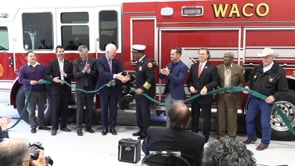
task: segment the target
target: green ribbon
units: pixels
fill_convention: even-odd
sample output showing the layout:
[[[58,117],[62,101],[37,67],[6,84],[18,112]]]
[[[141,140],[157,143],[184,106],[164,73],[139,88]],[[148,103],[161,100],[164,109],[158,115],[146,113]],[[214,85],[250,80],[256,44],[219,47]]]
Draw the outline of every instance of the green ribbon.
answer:
[[[111,86],[113,85],[113,81],[109,81],[109,82],[103,85],[97,89],[89,91],[88,91],[81,89],[73,87],[71,84],[64,80],[62,80],[62,82],[71,88],[76,89],[76,91],[80,91],[86,93],[97,93],[106,86]],[[11,129],[13,128],[22,120],[27,108],[29,101],[29,100],[31,96],[32,89],[32,85],[30,85],[28,95],[26,98],[25,104],[22,111],[20,115],[20,119],[19,117],[18,120],[10,127],[7,129]],[[39,80],[38,83],[41,84],[52,84],[52,82],[47,80]]]
[[[32,84],[29,88],[29,91],[25,101],[25,104],[22,111],[20,115],[20,119],[19,117],[18,120],[10,127],[7,129],[12,129],[13,128],[20,122],[24,115],[24,114],[26,111],[29,101],[29,100],[31,96],[32,88]]]
[[[212,95],[227,91],[241,92],[245,91],[249,93],[249,94],[258,98],[262,100],[264,100],[268,97],[256,91],[252,90],[251,89],[237,86],[229,86],[231,87],[226,87],[213,90],[208,92],[207,95]],[[295,131],[286,115],[285,115],[277,105],[277,104],[273,102],[272,104],[273,104],[279,115],[288,128],[291,133],[295,136]],[[167,106],[172,105],[172,103],[167,103],[158,101],[145,93],[142,93],[145,97],[151,101],[160,105]],[[198,93],[183,101],[186,102],[187,102],[197,98],[201,96],[201,95],[202,94]]]

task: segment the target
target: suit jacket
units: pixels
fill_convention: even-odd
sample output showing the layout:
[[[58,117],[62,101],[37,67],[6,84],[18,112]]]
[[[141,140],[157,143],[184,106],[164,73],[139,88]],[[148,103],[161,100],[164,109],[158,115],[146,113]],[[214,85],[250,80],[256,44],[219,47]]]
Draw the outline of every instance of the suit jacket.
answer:
[[[167,75],[160,74],[160,79],[162,79],[167,78],[165,88],[164,93],[165,95],[168,90],[172,98],[176,100],[181,100],[185,99],[184,82],[184,80],[188,72],[188,69],[186,65],[181,61],[174,64],[173,63],[169,63],[167,66],[170,71],[169,75],[165,76]]]
[[[146,93],[150,96],[153,97],[155,94],[155,74],[154,65],[146,55],[144,58],[137,62],[136,67],[136,76],[135,80],[136,84],[136,88],[141,88]],[[145,84],[149,84],[151,86],[148,88],[146,88]]]
[[[197,165],[201,165],[203,151],[203,147],[205,142],[205,140],[203,136],[197,133],[184,129],[175,129],[163,127],[150,127],[147,132],[147,136],[143,143],[142,148],[143,151],[146,155],[149,154],[149,151],[180,151],[182,156],[188,160],[191,164],[192,166]]]
[[[83,73],[82,70],[83,70],[85,65],[81,58],[77,58],[73,63],[73,75],[77,82],[76,83],[76,87],[82,89],[83,89],[85,85],[85,81],[87,81],[90,90],[91,90],[95,89],[97,78],[97,74],[96,61],[94,58],[88,57],[87,62],[89,65],[90,63],[90,71],[88,74],[87,72]],[[81,93],[79,90],[77,93]]]
[[[234,64],[232,64],[231,71],[231,86],[244,86],[245,82],[244,73],[243,74],[243,69],[240,65]],[[217,66],[218,75],[220,80],[219,87],[222,88],[224,87],[224,81],[225,77],[224,73],[225,69],[225,65],[223,64],[221,64]],[[240,93],[235,93],[236,97],[234,97],[232,98],[236,101],[234,102],[239,102],[240,98]]]
[[[112,72],[110,72],[110,70],[107,57],[105,55],[96,60],[96,65],[98,70],[99,76],[96,87],[98,88],[102,86],[112,80],[114,80],[113,76],[114,74],[122,72],[118,59],[114,58],[112,61]],[[109,91],[116,93],[120,84],[120,82],[119,80],[115,80],[115,86],[107,87],[103,88],[100,92],[102,94],[106,92],[109,93]]]
[[[198,77],[198,74],[199,62],[196,63],[191,65],[188,81],[188,89],[191,85],[192,86],[197,90],[197,93],[200,93],[201,89],[205,86],[207,87],[208,91],[212,90],[217,87],[218,83],[219,83],[219,79],[216,66],[215,66],[211,64],[207,61],[201,73],[200,77]],[[201,96],[198,98],[196,98],[202,102],[207,103],[211,103],[212,101],[212,96],[210,95],[204,95],[206,96]]]
[[[66,92],[67,94],[71,92],[71,88],[66,85],[62,85],[59,83],[57,83],[53,82],[53,78],[58,77],[60,78],[60,69],[59,64],[57,59],[51,61],[46,69],[46,72],[45,79],[52,82],[52,83],[50,86],[51,90],[50,91],[51,94],[57,94],[62,92]],[[64,67],[63,71],[68,75],[63,79],[69,83],[71,83],[71,80],[73,76],[73,69],[72,64],[70,61],[66,60],[64,60]]]

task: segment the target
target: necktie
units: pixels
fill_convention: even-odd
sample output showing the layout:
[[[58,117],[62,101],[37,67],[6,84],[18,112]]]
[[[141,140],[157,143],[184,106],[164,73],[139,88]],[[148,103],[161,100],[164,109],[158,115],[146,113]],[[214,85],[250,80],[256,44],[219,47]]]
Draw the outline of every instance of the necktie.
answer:
[[[112,60],[110,59],[108,60],[110,72],[112,72]]]
[[[198,77],[200,77],[202,70],[202,63],[199,63],[198,73]]]
[[[85,77],[84,80],[84,87],[88,87],[88,80],[87,79],[89,78]],[[86,62],[88,61],[84,60],[83,61],[84,66],[88,63]]]

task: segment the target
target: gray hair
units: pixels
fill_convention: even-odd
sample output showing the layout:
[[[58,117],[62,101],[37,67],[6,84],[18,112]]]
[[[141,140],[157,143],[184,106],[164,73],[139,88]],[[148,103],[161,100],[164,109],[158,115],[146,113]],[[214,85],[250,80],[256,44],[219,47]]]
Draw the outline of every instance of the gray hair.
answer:
[[[117,47],[112,43],[108,43],[106,46],[105,52],[106,51],[107,52],[111,51],[115,49],[117,49]]]
[[[23,161],[28,160],[30,155],[29,150],[29,143],[26,139],[20,138],[14,138],[12,139],[7,139],[0,143],[0,166],[15,166],[20,165]]]
[[[203,166],[254,166],[256,165],[256,161],[253,155],[253,152],[247,149],[246,145],[244,143],[230,139],[229,137],[225,137],[218,140],[214,140],[208,143],[206,148],[206,146],[205,145],[203,156],[202,163],[203,161]]]
[[[78,48],[78,50],[80,53],[86,51],[88,51],[88,47],[85,45],[80,45]]]

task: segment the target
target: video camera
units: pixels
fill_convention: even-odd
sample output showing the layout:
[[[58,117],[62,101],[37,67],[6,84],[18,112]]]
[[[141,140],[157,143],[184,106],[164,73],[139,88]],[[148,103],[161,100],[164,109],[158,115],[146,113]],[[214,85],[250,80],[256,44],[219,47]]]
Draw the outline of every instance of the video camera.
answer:
[[[39,158],[39,154],[38,149],[44,150],[44,149],[41,143],[39,142],[35,142],[32,144],[30,144],[30,149],[29,147],[31,160],[37,160]],[[45,156],[46,166],[51,166],[53,165],[53,161],[50,156]]]

